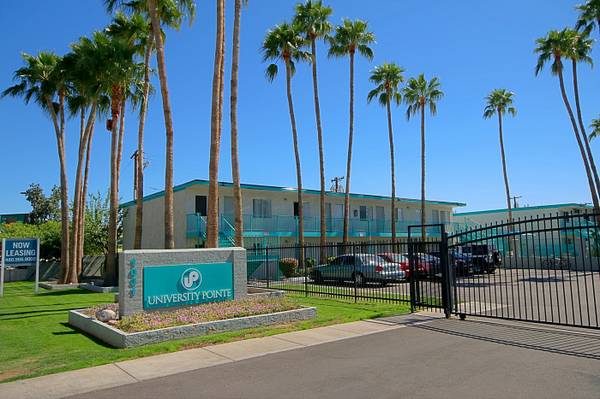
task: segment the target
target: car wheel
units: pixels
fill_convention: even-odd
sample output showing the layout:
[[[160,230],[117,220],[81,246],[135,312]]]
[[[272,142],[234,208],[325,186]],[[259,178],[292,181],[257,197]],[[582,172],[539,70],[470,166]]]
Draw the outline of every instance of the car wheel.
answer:
[[[353,279],[354,283],[358,286],[361,286],[365,285],[366,282],[363,275],[360,273],[357,273],[353,274]]]
[[[317,271],[313,271],[311,276],[314,283],[319,284],[323,283],[323,278],[321,272]]]

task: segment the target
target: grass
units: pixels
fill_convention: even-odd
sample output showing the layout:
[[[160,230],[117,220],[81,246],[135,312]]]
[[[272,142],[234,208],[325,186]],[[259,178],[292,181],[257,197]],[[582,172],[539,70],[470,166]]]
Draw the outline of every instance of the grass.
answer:
[[[5,284],[5,296],[0,298],[0,382],[4,382],[99,365],[157,354],[257,337],[273,335],[285,332],[307,329],[322,326],[409,312],[409,306],[404,304],[355,302],[349,300],[328,298],[308,297],[291,293],[287,296],[300,305],[317,307],[317,318],[290,324],[250,329],[149,345],[142,347],[126,349],[118,349],[112,348],[72,328],[67,324],[68,310],[85,308],[113,301],[114,294],[103,294],[80,290],[56,291],[42,292],[35,296],[33,292],[33,284],[28,282]]]

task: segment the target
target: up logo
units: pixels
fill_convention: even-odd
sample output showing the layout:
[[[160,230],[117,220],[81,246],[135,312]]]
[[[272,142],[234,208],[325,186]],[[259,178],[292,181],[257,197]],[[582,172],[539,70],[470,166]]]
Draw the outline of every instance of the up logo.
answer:
[[[189,268],[184,271],[181,276],[181,284],[184,289],[191,291],[195,290],[201,285],[202,279],[202,275],[197,269],[193,268]]]

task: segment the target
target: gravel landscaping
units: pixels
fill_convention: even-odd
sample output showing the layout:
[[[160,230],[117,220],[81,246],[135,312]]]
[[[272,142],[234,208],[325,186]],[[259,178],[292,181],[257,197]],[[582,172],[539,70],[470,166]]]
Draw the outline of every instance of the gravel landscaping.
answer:
[[[298,304],[291,300],[279,297],[259,297],[232,301],[218,302],[194,306],[167,311],[144,312],[129,316],[126,316],[119,320],[108,322],[114,327],[126,333],[132,333],[206,322],[267,314],[287,311],[301,308]],[[105,304],[86,309],[82,313],[94,318],[97,311],[107,309],[114,310],[118,315],[118,304]]]

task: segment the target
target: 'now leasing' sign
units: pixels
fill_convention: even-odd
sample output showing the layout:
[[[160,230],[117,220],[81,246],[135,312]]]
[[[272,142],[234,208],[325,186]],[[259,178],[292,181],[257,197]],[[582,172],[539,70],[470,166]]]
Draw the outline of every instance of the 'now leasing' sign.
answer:
[[[233,263],[211,263],[209,264],[198,264],[163,266],[146,266],[143,271],[143,310],[149,310],[161,308],[188,306],[203,303],[234,300],[233,277]]]
[[[5,266],[11,265],[12,266],[35,266],[39,255],[38,250],[37,239],[4,239],[3,258],[3,262]]]

